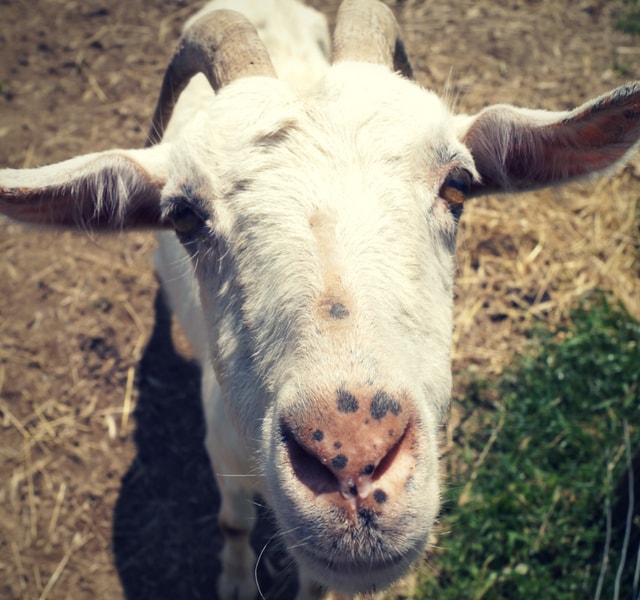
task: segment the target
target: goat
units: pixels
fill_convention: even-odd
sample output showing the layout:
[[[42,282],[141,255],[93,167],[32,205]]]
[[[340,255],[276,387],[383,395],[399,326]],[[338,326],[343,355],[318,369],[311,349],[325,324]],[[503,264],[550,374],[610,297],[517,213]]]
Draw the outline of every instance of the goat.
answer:
[[[631,156],[640,143],[640,83],[630,83],[568,112],[548,112],[495,104],[475,115],[454,115],[436,94],[415,84],[393,13],[377,0],[344,0],[337,16],[331,63],[324,56],[329,39],[323,17],[292,0],[239,0],[226,3],[246,13],[231,12],[218,0],[189,22],[163,81],[146,149],[100,151],[41,168],[0,171],[0,213],[25,223],[107,231],[143,228],[160,229],[156,266],[172,307],[192,343],[203,368],[202,390],[207,426],[206,443],[214,473],[248,474],[248,478],[217,478],[222,500],[218,523],[225,537],[218,591],[221,598],[252,598],[257,594],[253,576],[255,559],[248,541],[255,514],[250,498],[258,490],[272,507],[287,547],[299,567],[300,598],[314,597],[327,588],[351,594],[381,590],[403,575],[421,554],[439,509],[437,433],[450,401],[454,249],[458,222],[466,200],[487,193],[524,190],[559,184],[616,168]]]

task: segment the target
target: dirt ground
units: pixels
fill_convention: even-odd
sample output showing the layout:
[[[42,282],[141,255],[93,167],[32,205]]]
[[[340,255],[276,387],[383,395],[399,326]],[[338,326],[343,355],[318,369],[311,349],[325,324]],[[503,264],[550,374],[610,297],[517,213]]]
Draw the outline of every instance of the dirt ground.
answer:
[[[215,597],[216,556],[220,543],[215,521],[217,494],[202,445],[203,429],[198,401],[198,369],[189,360],[189,350],[176,333],[177,353],[170,342],[170,322],[156,296],[157,286],[151,266],[155,238],[146,232],[110,237],[29,230],[2,221],[0,235],[0,599],[186,599]],[[519,197],[487,198],[475,201],[465,212],[459,239],[455,347],[456,398],[462,396],[465,373],[497,374],[527,344],[527,330],[535,320],[559,321],[576,298],[595,287],[612,292],[640,319],[640,274],[638,216],[640,201],[640,161],[636,159],[615,177],[594,183]],[[201,5],[178,0],[44,0],[33,2],[0,0],[0,167],[35,166],[106,148],[142,146],[165,66],[184,19]],[[640,40],[615,30],[614,23],[624,9],[623,0],[398,0],[394,4],[419,83],[447,93],[462,112],[475,112],[488,103],[503,102],[553,109],[569,108],[631,79],[640,79]],[[261,570],[267,596],[287,598],[291,595],[289,560],[274,551],[266,562],[275,578]],[[457,418],[455,397],[449,427],[442,436],[445,459],[453,452],[451,429]],[[334,21],[338,0],[311,0]]]

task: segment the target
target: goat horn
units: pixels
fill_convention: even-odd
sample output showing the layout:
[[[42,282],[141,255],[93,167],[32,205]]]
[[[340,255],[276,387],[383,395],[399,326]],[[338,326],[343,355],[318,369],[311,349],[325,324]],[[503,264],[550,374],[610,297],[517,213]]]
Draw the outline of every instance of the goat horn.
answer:
[[[344,0],[339,9],[334,33],[332,63],[346,60],[366,62],[385,65],[411,79],[413,74],[402,40],[399,26],[391,10],[379,0]]]
[[[259,38],[255,27],[240,13],[229,10],[217,10],[204,15],[185,31],[179,42],[172,59],[165,73],[159,97],[148,138],[147,147],[159,142],[180,94],[195,74],[202,73],[206,76],[215,92],[235,79],[251,76],[263,76],[276,77],[268,52]]]

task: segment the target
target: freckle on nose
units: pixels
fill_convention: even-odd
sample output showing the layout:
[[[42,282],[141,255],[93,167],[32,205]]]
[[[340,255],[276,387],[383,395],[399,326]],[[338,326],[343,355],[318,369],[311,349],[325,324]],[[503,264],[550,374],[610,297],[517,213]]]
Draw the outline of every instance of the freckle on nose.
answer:
[[[348,460],[346,456],[342,454],[338,454],[332,461],[332,464],[335,469],[340,470],[344,469],[346,466],[348,462]]]
[[[355,396],[349,392],[343,389],[338,389],[336,393],[337,397],[337,407],[339,412],[344,413],[353,413],[359,411],[359,404]]]
[[[375,501],[379,504],[384,504],[387,500],[387,495],[383,490],[379,489],[378,489],[373,493]]]
[[[334,319],[339,320],[347,318],[350,314],[348,310],[344,304],[338,302],[334,302],[330,307],[329,312],[330,317]]]
[[[376,420],[380,420],[386,416],[389,411],[391,413],[397,417],[402,410],[400,405],[393,397],[382,391],[377,391],[371,402],[370,411],[371,416]]]

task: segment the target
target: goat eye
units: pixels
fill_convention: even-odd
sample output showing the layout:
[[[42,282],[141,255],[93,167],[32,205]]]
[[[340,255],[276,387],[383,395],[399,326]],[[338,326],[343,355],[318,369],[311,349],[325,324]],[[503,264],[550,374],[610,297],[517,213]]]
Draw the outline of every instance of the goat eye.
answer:
[[[174,228],[178,235],[187,235],[194,234],[203,224],[203,220],[194,210],[187,206],[180,206],[171,214],[170,219]]]
[[[472,177],[471,173],[467,170],[462,168],[456,168],[448,176],[440,190],[440,197],[446,201],[451,211],[458,215],[461,211],[465,200],[471,189]]]

